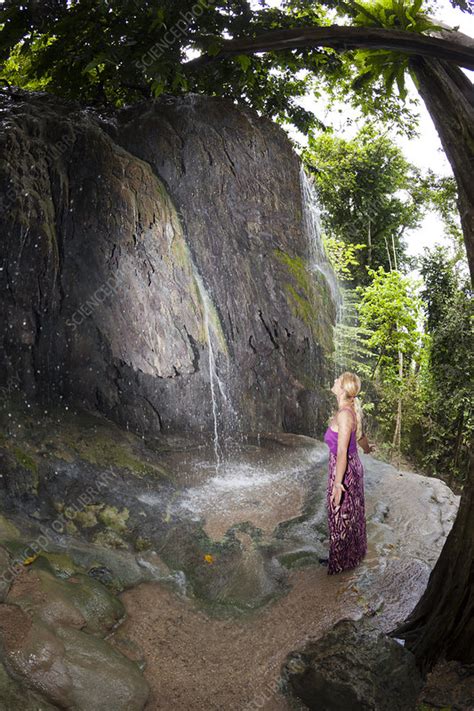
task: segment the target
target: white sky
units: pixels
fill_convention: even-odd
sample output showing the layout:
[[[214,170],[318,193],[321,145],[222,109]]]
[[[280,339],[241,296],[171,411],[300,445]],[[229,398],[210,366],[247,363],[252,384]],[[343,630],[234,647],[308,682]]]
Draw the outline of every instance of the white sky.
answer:
[[[441,175],[452,175],[451,166],[447,160],[430,116],[421,98],[416,110],[420,115],[419,138],[410,139],[393,134],[393,139],[403,150],[405,155],[409,161],[425,170],[429,168]],[[361,126],[361,122],[356,122],[349,127],[345,126],[347,119],[357,117],[344,103],[340,105],[341,112],[336,111],[328,112],[323,101],[315,99],[311,94],[296,100],[306,108],[317,109],[317,115],[325,123],[331,124],[336,128],[338,135],[351,138]],[[426,246],[432,246],[436,243],[443,243],[443,224],[436,214],[428,213],[420,228],[406,235],[409,254],[421,254]],[[460,31],[474,38],[474,16],[453,8],[447,0],[438,0],[437,4],[438,10],[433,15],[437,19],[453,27],[459,26]],[[305,138],[292,127],[282,126],[295,140],[305,144]],[[419,96],[410,78],[408,76],[409,96]],[[267,0],[268,5],[279,8],[282,0]],[[470,79],[474,82],[474,71],[463,70]],[[259,6],[258,0],[254,0],[253,5],[257,10]]]

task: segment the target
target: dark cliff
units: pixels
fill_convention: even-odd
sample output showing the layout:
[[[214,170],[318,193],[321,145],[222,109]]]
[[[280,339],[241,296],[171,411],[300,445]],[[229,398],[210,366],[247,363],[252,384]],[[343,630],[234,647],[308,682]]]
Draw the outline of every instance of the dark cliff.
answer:
[[[28,397],[81,404],[139,432],[212,430],[216,418],[224,431],[283,430],[313,434],[320,429],[326,406],[322,388],[327,386],[327,355],[332,347],[333,300],[325,280],[308,269],[310,246],[304,222],[299,159],[282,128],[226,100],[199,96],[169,97],[105,115],[46,95],[21,93],[17,98],[0,97],[0,167],[1,293],[3,316],[0,335],[3,386],[19,385]]]

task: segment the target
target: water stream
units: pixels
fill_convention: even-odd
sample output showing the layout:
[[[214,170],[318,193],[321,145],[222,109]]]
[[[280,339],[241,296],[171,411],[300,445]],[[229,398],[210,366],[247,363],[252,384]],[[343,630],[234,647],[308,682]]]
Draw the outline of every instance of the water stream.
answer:
[[[334,303],[338,306],[342,303],[342,296],[336,275],[330,263],[326,253],[322,239],[321,214],[321,210],[319,201],[312,177],[308,176],[302,165],[300,168],[300,178],[303,212],[303,221],[308,240],[309,262],[310,270],[314,273],[320,272],[326,281],[330,289]]]
[[[211,332],[216,330],[216,327],[211,325],[215,322],[217,316],[213,304],[199,274],[196,269],[194,275],[203,307],[204,325],[206,336],[208,349],[209,377],[214,428],[214,439],[213,437],[216,466],[216,471],[218,471],[221,465],[223,457],[219,436],[219,409],[217,395],[217,389],[219,390],[223,403],[230,406],[230,403],[223,383],[217,371],[216,360]],[[211,313],[214,318],[210,318]]]

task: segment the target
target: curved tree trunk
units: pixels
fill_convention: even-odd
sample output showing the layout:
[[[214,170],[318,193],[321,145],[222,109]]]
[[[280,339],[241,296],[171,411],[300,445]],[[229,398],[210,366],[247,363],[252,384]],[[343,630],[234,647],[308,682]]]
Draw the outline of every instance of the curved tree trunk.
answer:
[[[437,562],[430,576],[426,590],[407,620],[389,633],[393,637],[405,639],[406,647],[414,653],[419,667],[425,673],[430,670],[438,658],[455,659],[467,664],[474,663],[474,445],[473,441],[466,482],[462,495],[458,514]],[[438,131],[442,144],[453,170],[458,188],[458,204],[472,279],[474,283],[474,87],[459,68],[442,61],[414,57],[410,61],[420,83],[419,90]]]
[[[425,592],[414,609],[405,622],[389,632],[389,636],[405,639],[405,645],[415,656],[417,664],[424,675],[430,671],[438,659],[442,658],[458,660],[466,664],[474,663],[474,446],[471,450],[468,478],[462,495],[458,514],[437,562],[431,573]]]
[[[472,280],[474,284],[474,87],[466,75],[457,67],[442,60],[411,57],[410,63],[419,81],[419,91],[433,120],[445,152],[453,171],[458,187],[458,205]]]

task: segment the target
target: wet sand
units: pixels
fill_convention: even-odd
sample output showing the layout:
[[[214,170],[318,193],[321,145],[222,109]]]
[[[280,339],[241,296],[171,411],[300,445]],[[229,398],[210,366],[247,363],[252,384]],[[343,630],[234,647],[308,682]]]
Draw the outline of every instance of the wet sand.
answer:
[[[306,641],[318,638],[342,618],[356,619],[366,614],[386,632],[409,614],[425,588],[431,571],[454,519],[459,499],[441,482],[407,472],[402,473],[370,457],[364,457],[368,540],[368,555],[357,568],[330,577],[325,566],[315,564],[289,572],[290,590],[285,596],[240,617],[211,616],[198,600],[184,597],[162,583],[145,583],[121,594],[129,618],[112,635],[113,644],[130,656],[143,659],[146,664],[144,673],[153,691],[146,711],[172,708],[177,711],[249,711],[256,708],[265,711],[286,711],[299,707],[283,695],[280,686],[280,671],[288,653],[303,647]],[[311,479],[297,476],[292,496],[287,496],[286,478],[272,480],[255,477],[254,487],[237,481],[215,487],[216,481],[203,479],[190,497],[188,491],[184,500],[193,503],[195,514],[206,519],[206,531],[218,540],[232,523],[249,520],[263,528],[267,538],[278,522],[298,515],[301,511],[305,486],[312,488]],[[254,545],[251,539],[241,534],[244,549]],[[275,495],[276,488],[284,496]]]

